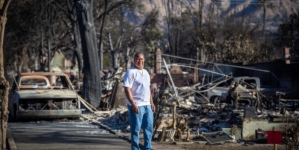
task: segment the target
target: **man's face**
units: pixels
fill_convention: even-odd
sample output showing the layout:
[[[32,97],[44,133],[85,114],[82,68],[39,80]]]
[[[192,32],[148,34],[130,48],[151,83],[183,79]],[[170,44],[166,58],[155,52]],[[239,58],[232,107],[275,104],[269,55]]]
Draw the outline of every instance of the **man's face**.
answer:
[[[141,54],[137,55],[137,56],[134,60],[134,67],[138,69],[143,69],[144,63],[144,58],[143,54]]]

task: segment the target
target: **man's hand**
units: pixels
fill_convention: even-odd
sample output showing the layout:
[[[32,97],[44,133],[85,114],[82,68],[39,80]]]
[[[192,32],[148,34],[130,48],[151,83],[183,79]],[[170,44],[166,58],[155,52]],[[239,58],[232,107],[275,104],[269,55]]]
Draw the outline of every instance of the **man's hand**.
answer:
[[[154,104],[151,104],[152,111],[155,112],[156,108]]]
[[[139,112],[138,106],[134,104],[133,106],[132,104],[132,109],[135,114],[138,114]]]

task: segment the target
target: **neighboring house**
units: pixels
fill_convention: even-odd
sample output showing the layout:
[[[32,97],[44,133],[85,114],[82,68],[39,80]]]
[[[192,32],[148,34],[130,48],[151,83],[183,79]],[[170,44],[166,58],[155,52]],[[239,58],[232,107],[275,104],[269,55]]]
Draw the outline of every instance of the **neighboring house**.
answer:
[[[56,72],[61,72],[65,73],[69,75],[71,72],[76,75],[78,75],[78,67],[77,63],[74,67],[71,68],[72,64],[72,62],[65,57],[62,52],[56,51],[51,61],[51,71]]]

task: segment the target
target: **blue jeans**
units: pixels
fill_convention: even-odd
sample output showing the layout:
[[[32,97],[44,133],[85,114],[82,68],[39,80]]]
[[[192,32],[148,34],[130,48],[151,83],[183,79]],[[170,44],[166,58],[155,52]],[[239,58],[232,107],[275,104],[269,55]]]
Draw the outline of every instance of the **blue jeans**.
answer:
[[[139,135],[141,127],[143,129],[144,139],[144,145],[143,150],[152,150],[151,139],[152,139],[153,129],[153,113],[150,105],[142,106],[138,106],[139,112],[138,114],[135,114],[132,109],[132,106],[128,105],[129,114],[130,122],[131,142],[131,144],[132,150],[139,150]]]

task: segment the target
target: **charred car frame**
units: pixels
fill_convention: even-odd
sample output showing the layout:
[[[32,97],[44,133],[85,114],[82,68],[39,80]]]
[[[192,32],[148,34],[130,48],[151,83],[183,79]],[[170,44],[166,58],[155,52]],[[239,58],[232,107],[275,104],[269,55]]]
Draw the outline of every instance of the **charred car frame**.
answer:
[[[10,92],[9,100],[9,104],[10,116],[16,119],[23,118],[78,118],[82,114],[82,110],[80,108],[80,103],[78,95],[75,90],[69,79],[65,74],[61,73],[39,72],[34,73],[22,73],[14,78],[14,83]]]

